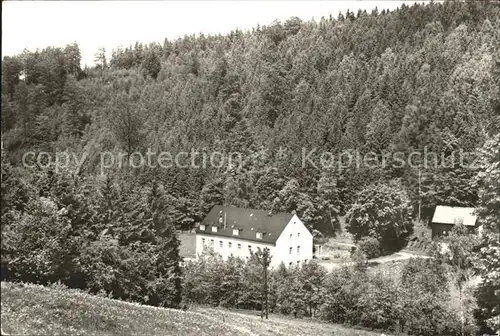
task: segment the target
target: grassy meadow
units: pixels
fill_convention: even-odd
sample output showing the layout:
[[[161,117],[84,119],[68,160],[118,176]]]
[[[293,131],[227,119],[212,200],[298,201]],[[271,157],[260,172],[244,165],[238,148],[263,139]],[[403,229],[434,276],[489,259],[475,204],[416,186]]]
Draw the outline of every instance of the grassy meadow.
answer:
[[[199,307],[186,311],[145,306],[87,294],[79,291],[63,288],[1,282],[1,324],[3,333],[10,335],[174,335],[178,336],[193,335],[303,335],[311,334],[316,335],[360,336],[379,335],[379,333],[346,328],[341,326],[309,320],[297,320],[285,317],[270,316],[270,320],[263,320],[255,314],[246,314],[217,308]]]

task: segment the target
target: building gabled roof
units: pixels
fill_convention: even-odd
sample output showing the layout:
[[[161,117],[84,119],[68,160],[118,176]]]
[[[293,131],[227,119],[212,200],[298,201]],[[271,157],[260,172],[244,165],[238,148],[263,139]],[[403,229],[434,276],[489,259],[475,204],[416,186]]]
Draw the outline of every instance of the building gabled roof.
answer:
[[[275,244],[277,240],[288,223],[292,220],[293,215],[288,213],[275,213],[271,214],[267,211],[226,206],[215,205],[199,225],[205,225],[205,230],[200,230],[200,226],[196,229],[196,233],[255,241],[265,243]],[[262,233],[262,239],[257,238],[256,232]],[[234,228],[239,230],[238,235],[233,235]],[[217,232],[212,232],[212,226],[217,226]]]
[[[477,215],[474,214],[476,208],[468,207],[461,207],[441,206],[437,206],[431,223],[448,224],[456,225],[457,224],[462,224],[466,226],[475,226],[477,219]]]

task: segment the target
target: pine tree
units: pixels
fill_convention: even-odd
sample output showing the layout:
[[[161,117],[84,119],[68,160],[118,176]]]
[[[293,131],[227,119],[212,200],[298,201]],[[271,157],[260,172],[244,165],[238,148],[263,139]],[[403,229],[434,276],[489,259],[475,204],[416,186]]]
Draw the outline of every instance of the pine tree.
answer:
[[[317,229],[323,232],[333,232],[340,233],[340,227],[339,216],[342,211],[342,205],[339,199],[336,180],[332,175],[331,172],[323,172],[317,184],[317,198],[315,199],[315,203],[318,210],[320,223],[317,224]]]
[[[81,73],[81,54],[79,46],[77,43],[73,43],[66,46],[64,50],[66,69],[67,73],[72,75],[76,78],[79,78]]]
[[[6,56],[2,61],[2,93],[7,95],[8,99],[14,99],[15,89],[16,85],[20,82],[20,75],[22,70],[22,66],[21,62],[18,57],[12,57]]]
[[[181,260],[179,253],[179,249],[180,243],[175,228],[171,223],[167,223],[165,229],[160,234],[160,240],[157,252],[158,257],[156,266],[157,268],[157,276],[165,281],[165,284],[163,290],[156,294],[160,303],[160,306],[177,308],[180,305],[182,297],[182,276],[181,269],[179,264]]]
[[[204,217],[214,205],[220,205],[224,204],[224,197],[223,188],[224,186],[222,178],[215,178],[214,180],[206,184],[203,188],[200,194],[201,211],[202,211]]]
[[[366,136],[368,148],[378,153],[382,153],[383,150],[388,149],[390,143],[393,136],[391,129],[391,125],[390,112],[386,105],[382,101],[378,101],[373,110],[372,111],[372,117],[370,122],[367,126]]]
[[[84,109],[83,95],[81,89],[78,85],[74,77],[70,76],[65,84],[63,95],[64,122],[63,123],[64,130],[63,132],[68,135],[81,135],[86,124],[91,122],[82,110]]]
[[[110,123],[116,137],[122,149],[124,149],[129,156],[141,146],[143,138],[142,134],[143,122],[141,116],[142,110],[140,105],[132,103],[132,99],[129,95],[121,94],[112,102],[112,113]]]
[[[106,56],[106,52],[104,47],[100,47],[95,55],[94,60],[96,67],[100,68],[102,70],[106,69],[108,66]]]
[[[156,79],[161,69],[161,65],[159,56],[158,56],[156,51],[154,50],[149,49],[146,53],[146,55],[142,64],[143,67],[147,72],[153,79]]]
[[[482,228],[481,247],[479,254],[479,267],[483,280],[479,290],[479,305],[481,308],[481,316],[485,324],[493,331],[498,330],[500,326],[500,278],[499,276],[500,264],[499,252],[500,248],[500,153],[500,135],[497,134],[485,144],[482,150],[483,161],[484,165],[478,175],[481,188],[480,198],[479,219]]]

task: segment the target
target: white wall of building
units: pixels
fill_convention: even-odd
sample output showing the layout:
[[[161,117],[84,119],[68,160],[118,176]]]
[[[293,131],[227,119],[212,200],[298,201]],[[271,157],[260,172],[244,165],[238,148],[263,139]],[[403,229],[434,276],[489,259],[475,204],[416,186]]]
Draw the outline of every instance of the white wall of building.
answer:
[[[313,239],[312,235],[300,219],[295,215],[294,215],[277,240],[275,250],[273,259],[276,259],[277,265],[282,261],[287,266],[301,264],[305,261],[309,261],[312,260],[313,254]]]
[[[220,254],[225,261],[230,256],[239,257],[244,259],[250,257],[250,249],[255,253],[259,247],[260,249],[269,248],[272,257],[270,267],[275,269],[282,261],[286,266],[302,264],[303,262],[312,260],[313,254],[313,239],[310,232],[298,217],[294,215],[277,240],[275,245],[267,243],[262,243],[241,239],[236,236],[230,237],[225,237],[201,233],[197,233],[196,238],[196,252],[197,256],[201,255],[208,245],[212,247],[214,251]]]
[[[231,237],[227,237],[203,234],[201,233],[197,233],[196,238],[196,252],[197,256],[201,255],[206,247],[212,247],[214,251],[220,254],[224,260],[227,260],[229,256],[239,257],[244,259],[250,257],[250,248],[254,253],[259,249],[269,248],[272,255],[274,249],[274,245],[241,239],[238,239],[237,236]]]

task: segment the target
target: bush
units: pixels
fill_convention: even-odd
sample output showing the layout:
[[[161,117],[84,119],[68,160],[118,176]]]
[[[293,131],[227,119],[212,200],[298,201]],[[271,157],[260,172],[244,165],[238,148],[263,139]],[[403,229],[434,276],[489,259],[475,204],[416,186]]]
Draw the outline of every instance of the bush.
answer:
[[[80,239],[71,234],[71,224],[69,220],[58,212],[55,203],[48,199],[43,197],[38,200],[32,200],[26,206],[26,213],[15,212],[13,221],[9,228],[9,233],[3,236],[3,242],[10,252],[9,259],[9,280],[25,281],[42,284],[60,281],[66,283],[72,281],[77,272],[78,266],[75,262],[74,257],[81,243]]]
[[[170,307],[177,307],[181,301],[180,290],[180,279],[174,265],[160,258],[166,251],[163,246],[137,242],[130,246],[120,246],[115,239],[105,239],[92,243],[84,248],[78,260],[82,268],[82,272],[86,282],[86,286],[91,293],[107,292],[111,297],[155,306]]]
[[[368,259],[370,259],[378,257],[381,255],[381,250],[379,241],[376,238],[372,237],[362,237],[357,243],[358,249],[364,253]]]
[[[359,240],[364,237],[376,237],[380,243],[380,247],[384,251],[390,252],[398,250],[404,246],[413,229],[411,216],[412,208],[410,200],[403,187],[399,182],[392,182],[387,184],[381,183],[371,185],[361,191],[358,195],[357,201],[349,210],[346,215],[346,230],[352,234],[355,240]]]
[[[323,301],[320,307],[320,317],[325,320],[335,323],[345,323],[353,325],[359,324],[363,313],[362,303],[360,299],[364,293],[368,293],[368,285],[369,279],[366,272],[361,272],[356,268],[345,268],[340,271],[335,271],[328,274],[323,284]]]
[[[359,305],[362,312],[359,323],[360,324],[367,327],[395,331],[401,315],[398,304],[399,290],[397,283],[392,279],[379,273],[370,276],[366,289],[361,295],[359,299]]]
[[[435,259],[410,259],[403,269],[401,281],[400,294],[398,297],[398,306],[402,308],[400,311],[402,331],[411,334],[425,335],[446,334],[458,334],[461,327],[460,314],[455,307],[452,307],[452,297],[450,291],[449,281],[444,265]],[[471,308],[465,310],[463,330],[464,334],[473,334],[474,328],[474,322],[470,314]],[[472,303],[466,305],[472,307]]]

